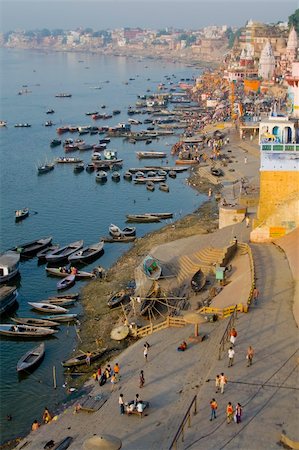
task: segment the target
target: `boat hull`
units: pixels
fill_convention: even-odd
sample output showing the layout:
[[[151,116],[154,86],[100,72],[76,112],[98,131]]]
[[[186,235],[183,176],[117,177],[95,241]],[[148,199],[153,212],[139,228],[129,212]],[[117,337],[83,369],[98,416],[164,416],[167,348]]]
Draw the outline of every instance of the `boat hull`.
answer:
[[[17,364],[17,372],[27,371],[37,367],[38,364],[40,364],[44,356],[45,352],[45,347],[44,343],[43,343],[33,349],[28,351],[26,354],[21,357]]]

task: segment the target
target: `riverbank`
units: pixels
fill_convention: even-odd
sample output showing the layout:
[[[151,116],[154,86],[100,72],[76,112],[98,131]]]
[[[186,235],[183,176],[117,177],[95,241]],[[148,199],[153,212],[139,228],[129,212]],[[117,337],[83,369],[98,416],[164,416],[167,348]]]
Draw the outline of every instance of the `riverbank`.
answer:
[[[30,450],[41,448],[52,438],[56,443],[67,436],[73,436],[74,440],[69,449],[81,449],[83,442],[94,434],[113,434],[122,440],[122,448],[131,450],[164,449],[168,448],[192,399],[197,395],[197,415],[191,418],[192,427],[185,433],[185,448],[196,448],[200,445],[209,450],[225,445],[227,449],[242,448],[258,448],[265,450],[275,448],[281,432],[285,432],[292,440],[298,438],[297,421],[290,406],[294,400],[296,377],[297,328],[291,310],[293,295],[292,278],[288,262],[283,254],[273,245],[252,245],[258,286],[261,293],[259,303],[251,308],[249,314],[240,314],[236,324],[238,332],[234,367],[227,369],[226,353],[218,360],[219,342],[227,324],[227,320],[201,325],[201,331],[208,338],[201,343],[194,343],[187,338],[193,333],[193,326],[164,330],[136,342],[109,363],[113,366],[117,360],[121,369],[121,380],[112,391],[109,383],[102,387],[90,380],[86,386],[93,398],[98,396],[105,399],[105,404],[91,415],[84,412],[74,413],[74,407],[67,408],[56,420],[24,439],[17,448],[21,449],[25,445]],[[118,396],[122,392],[126,401],[133,399],[137,391],[150,405],[142,419],[135,416],[123,416],[119,415]],[[129,262],[126,255],[109,271],[108,275],[121,273],[124,280],[125,266],[129,270],[128,279],[139,260],[148,249],[148,245],[155,245],[155,241],[150,241],[131,251]],[[217,397],[218,409],[216,421],[209,422],[209,401],[215,396],[214,381],[216,374],[224,371],[229,379],[223,396]],[[242,424],[226,425],[225,408],[228,401],[241,403],[243,409]],[[245,356],[249,343],[255,350],[253,366],[247,369]],[[250,177],[250,167],[257,158],[253,154],[247,163],[242,165],[242,175]],[[248,240],[249,231],[243,223],[237,228],[244,241]],[[143,359],[143,345],[146,338],[150,344],[148,363]],[[182,340],[188,340],[187,352],[177,352],[176,348]],[[140,368],[145,372],[145,386],[140,390],[138,381]],[[213,242],[212,224],[207,221],[206,227],[202,227],[203,234],[208,232]],[[232,226],[222,230],[228,240],[236,228]],[[178,239],[174,244],[177,250],[184,247],[184,239]],[[162,229],[159,244],[167,242],[166,235]],[[190,222],[191,228],[198,225],[195,213]],[[239,160],[244,155],[244,149],[238,146]],[[93,282],[85,289],[92,289]],[[96,295],[94,301],[100,301]],[[82,336],[85,331],[82,324]],[[151,238],[158,240],[157,236]]]

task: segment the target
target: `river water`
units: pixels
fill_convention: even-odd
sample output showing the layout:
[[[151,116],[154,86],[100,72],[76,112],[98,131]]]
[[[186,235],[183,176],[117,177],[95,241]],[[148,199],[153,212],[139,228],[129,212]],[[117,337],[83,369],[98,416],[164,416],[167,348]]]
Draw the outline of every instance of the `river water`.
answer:
[[[124,227],[126,214],[133,213],[172,211],[175,220],[199,207],[205,198],[188,187],[186,183],[187,172],[178,175],[177,179],[169,179],[170,192],[148,192],[144,186],[137,186],[122,179],[119,183],[114,183],[109,176],[107,184],[99,185],[95,180],[95,174],[82,173],[74,174],[72,165],[59,165],[50,173],[38,177],[36,166],[64,154],[62,146],[50,149],[50,141],[56,137],[56,127],[63,124],[90,125],[93,120],[84,113],[100,109],[102,105],[106,105],[105,113],[117,109],[121,110],[121,114],[107,121],[97,121],[96,125],[115,125],[128,120],[127,109],[129,105],[134,106],[138,95],[147,91],[156,92],[158,84],[169,74],[174,82],[198,75],[198,70],[181,65],[152,60],[69,53],[51,53],[0,49],[1,82],[1,120],[6,120],[9,126],[0,129],[1,236],[0,245],[1,251],[37,238],[52,236],[53,242],[62,245],[84,238],[85,245],[94,243],[107,234],[111,222]],[[16,363],[25,352],[36,345],[32,340],[20,341],[1,337],[0,342],[0,433],[2,442],[27,432],[34,418],[40,419],[45,405],[54,410],[67,399],[61,363],[78,344],[74,327],[63,325],[55,337],[46,340],[46,353],[43,362],[32,374],[19,377],[16,371]],[[38,265],[36,257],[21,263],[19,287],[18,308],[13,314],[23,317],[41,316],[31,310],[28,301],[39,301],[55,294],[57,279],[46,276],[44,265]],[[139,150],[156,150],[170,153],[171,145],[179,139],[175,136],[154,140],[150,146],[143,143],[135,145],[114,137],[107,148],[117,150],[124,163],[122,173],[130,167],[137,167],[145,164],[137,160],[135,152]],[[105,253],[100,259],[85,268],[90,271],[98,263],[107,268],[131,245],[105,244]],[[164,226],[165,222],[154,224],[137,224],[137,237]],[[14,210],[28,206],[31,212],[27,219],[19,223],[14,222]],[[57,389],[53,390],[52,371],[54,365],[57,373]],[[91,151],[79,152],[87,164],[91,158]],[[98,143],[99,136],[86,136],[85,141],[89,143]],[[56,94],[62,92],[72,93],[72,98],[55,98]],[[31,128],[15,128],[14,123],[31,123]],[[80,303],[69,312],[83,314]],[[55,123],[55,127],[44,127],[45,120],[51,120]],[[78,282],[71,291],[78,292],[82,286],[82,282]],[[45,113],[50,107],[56,111],[52,116]],[[0,322],[9,323],[9,316],[3,316]],[[133,117],[143,120],[148,116],[142,115]],[[174,164],[174,158],[168,156],[169,164]],[[27,89],[28,93],[18,95],[19,91]],[[136,131],[149,125],[135,126]],[[7,415],[11,415],[13,420],[7,420]],[[68,133],[61,138],[72,137]]]

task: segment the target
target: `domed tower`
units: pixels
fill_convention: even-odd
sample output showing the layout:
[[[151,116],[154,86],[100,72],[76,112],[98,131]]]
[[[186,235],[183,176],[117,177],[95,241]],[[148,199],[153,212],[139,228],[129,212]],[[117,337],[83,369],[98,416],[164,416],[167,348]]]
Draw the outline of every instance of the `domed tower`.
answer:
[[[259,59],[258,75],[262,78],[268,80],[272,78],[274,74],[275,68],[275,59],[271,44],[268,40],[261,53],[260,60]]]
[[[298,39],[297,34],[294,27],[292,27],[288,39],[286,51],[286,55],[289,62],[291,63],[296,60],[298,44]]]

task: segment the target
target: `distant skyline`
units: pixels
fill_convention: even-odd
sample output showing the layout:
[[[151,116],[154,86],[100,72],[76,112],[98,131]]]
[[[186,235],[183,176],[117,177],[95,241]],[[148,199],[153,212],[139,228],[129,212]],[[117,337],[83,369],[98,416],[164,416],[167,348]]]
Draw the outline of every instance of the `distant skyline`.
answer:
[[[299,7],[298,0],[198,0],[191,1],[165,0],[137,0],[133,1],[121,0],[89,0],[85,1],[69,0],[0,0],[1,16],[0,31],[5,32],[18,29],[29,30],[46,28],[51,29],[60,28],[65,30],[90,27],[95,31],[103,29],[126,27],[136,27],[156,29],[170,27],[189,29],[196,29],[211,25],[243,26],[247,20],[251,19],[266,23],[275,23],[279,21],[287,21],[288,17]]]

